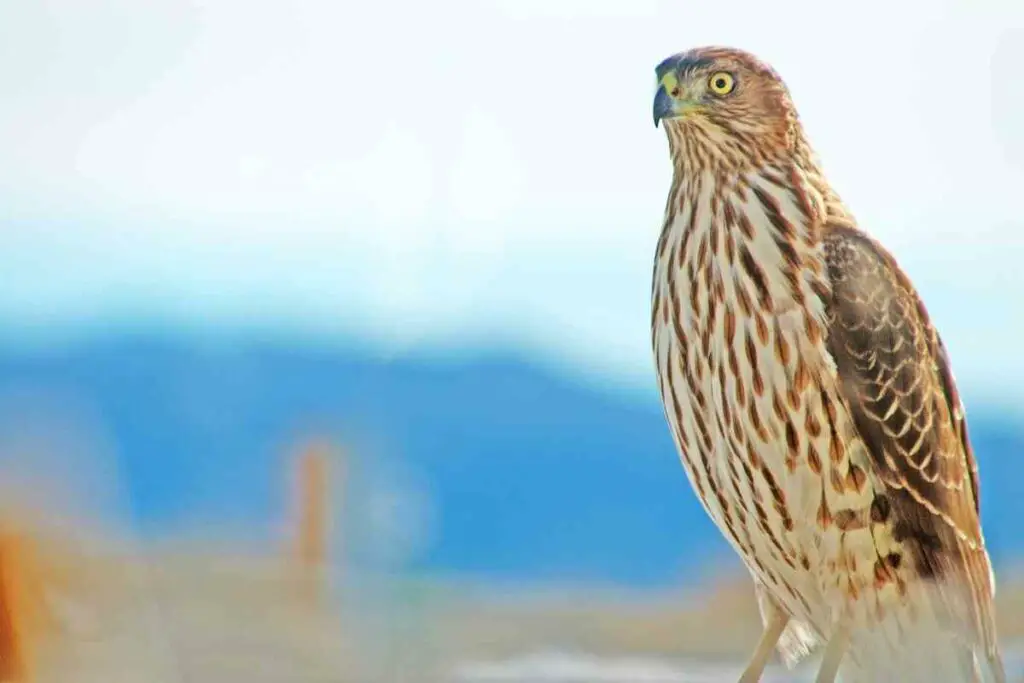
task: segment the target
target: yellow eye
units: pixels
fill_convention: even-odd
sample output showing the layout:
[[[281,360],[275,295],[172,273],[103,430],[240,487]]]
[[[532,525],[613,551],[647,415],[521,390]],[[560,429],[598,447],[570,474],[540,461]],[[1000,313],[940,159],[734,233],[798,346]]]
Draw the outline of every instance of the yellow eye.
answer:
[[[722,71],[714,73],[710,78],[708,82],[709,89],[715,94],[719,96],[724,96],[730,94],[733,90],[735,86],[735,79],[730,73]]]

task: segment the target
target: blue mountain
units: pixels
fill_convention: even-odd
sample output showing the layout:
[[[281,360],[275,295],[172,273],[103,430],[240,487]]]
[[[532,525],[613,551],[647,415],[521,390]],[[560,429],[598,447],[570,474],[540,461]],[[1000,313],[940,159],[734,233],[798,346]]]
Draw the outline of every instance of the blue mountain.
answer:
[[[290,452],[308,436],[327,435],[346,448],[346,503],[337,516],[353,562],[419,571],[452,572],[504,580],[576,579],[652,585],[678,581],[729,550],[696,502],[677,459],[654,390],[630,393],[579,381],[517,355],[497,353],[465,359],[409,358],[387,361],[362,352],[266,342],[212,346],[176,337],[119,337],[43,354],[0,352],[0,449],[26,425],[48,425],[55,433],[86,420],[110,447],[123,495],[119,513],[146,537],[168,536],[184,529],[229,527],[259,537],[272,537],[288,510],[283,481]],[[1024,432],[1004,415],[969,408],[972,435],[982,471],[983,511],[988,540],[997,562],[1021,556],[1024,545],[1018,526],[1024,507],[1011,463],[1024,449]]]

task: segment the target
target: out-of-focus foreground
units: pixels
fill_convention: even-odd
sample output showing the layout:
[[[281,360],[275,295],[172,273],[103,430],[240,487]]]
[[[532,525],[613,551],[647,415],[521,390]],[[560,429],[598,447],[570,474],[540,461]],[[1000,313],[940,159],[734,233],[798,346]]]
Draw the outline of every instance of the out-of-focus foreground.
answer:
[[[292,507],[279,547],[258,549],[224,536],[216,544],[186,540],[153,546],[118,538],[79,522],[8,507],[0,525],[0,681],[162,682],[379,681],[628,681],[728,681],[759,635],[759,619],[747,577],[727,571],[686,591],[613,591],[577,586],[572,590],[499,592],[464,581],[388,576],[352,578],[331,556],[332,520],[344,490],[331,490],[331,470],[345,464],[328,444],[313,442],[292,457]],[[999,592],[1000,626],[1005,643],[1024,643],[1024,574],[1006,572]],[[775,666],[767,681],[804,680],[813,667],[804,665],[791,674]],[[1010,647],[1011,670],[1024,672],[1016,648]]]
[[[0,659],[14,681],[161,681],[199,683],[342,681],[365,683],[477,681],[729,681],[755,640],[759,623],[749,582],[693,495],[674,453],[659,405],[648,397],[573,380],[561,372],[513,357],[378,360],[357,354],[258,344],[205,346],[134,339],[50,352],[0,353],[0,615]],[[981,469],[986,536],[997,563],[1002,638],[1010,652],[1024,637],[1024,588],[1014,567],[1022,552],[1013,462],[1024,441],[1010,412],[983,406],[970,417]],[[775,670],[773,680],[801,680]]]

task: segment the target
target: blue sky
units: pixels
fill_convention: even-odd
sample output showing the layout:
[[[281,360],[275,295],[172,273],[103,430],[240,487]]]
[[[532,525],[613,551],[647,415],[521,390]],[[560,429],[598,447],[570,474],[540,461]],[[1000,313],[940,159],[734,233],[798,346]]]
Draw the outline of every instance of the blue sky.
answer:
[[[386,352],[495,343],[526,346],[581,369],[629,382],[650,382],[648,311],[650,265],[670,173],[663,134],[649,122],[654,65],[665,56],[694,45],[717,43],[744,47],[772,62],[787,80],[831,180],[864,225],[893,250],[918,284],[951,350],[960,381],[994,396],[1024,398],[1024,364],[1018,360],[1024,221],[1019,207],[1024,180],[1024,5],[1012,2],[864,2],[842,8],[812,2],[601,0],[442,0],[435,2],[93,1],[0,3],[0,316],[0,339],[9,344],[52,344],[125,323],[150,323],[206,332],[252,330],[326,340],[355,340]]]

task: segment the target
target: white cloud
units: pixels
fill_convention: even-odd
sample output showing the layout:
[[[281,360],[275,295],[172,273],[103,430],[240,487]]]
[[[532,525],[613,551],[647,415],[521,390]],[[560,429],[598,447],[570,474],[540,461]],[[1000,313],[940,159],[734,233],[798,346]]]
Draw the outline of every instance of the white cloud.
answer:
[[[481,235],[496,233],[489,225],[519,206],[521,202],[523,169],[519,158],[503,127],[492,117],[475,108],[464,115],[463,133],[449,175],[450,204],[454,212],[449,218],[452,237],[461,238],[471,244],[481,242]],[[494,244],[495,240],[485,240]]]

